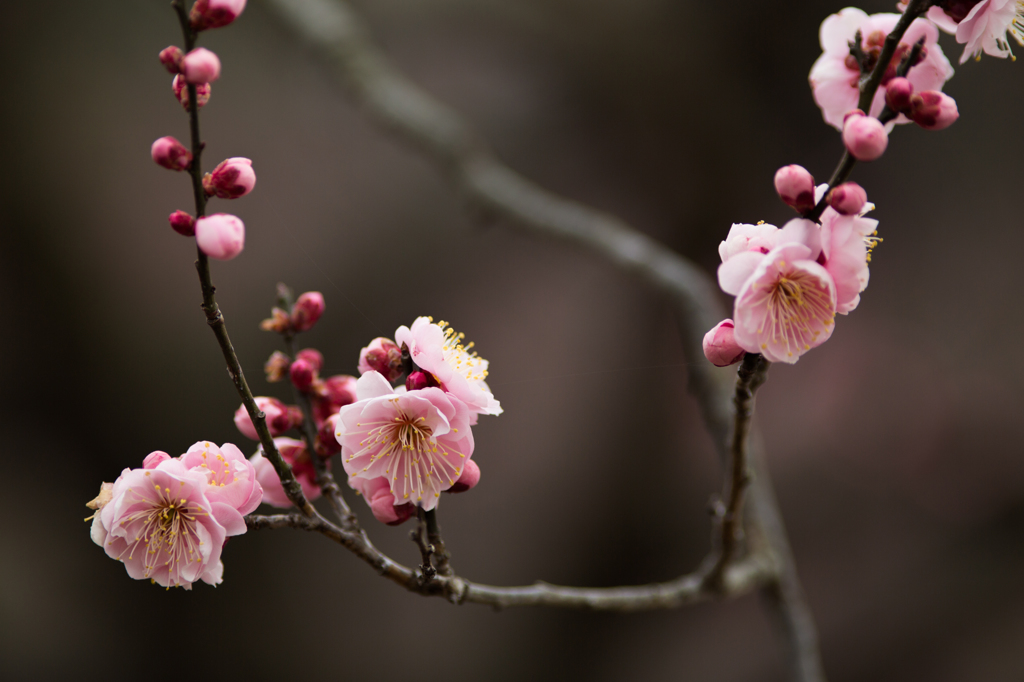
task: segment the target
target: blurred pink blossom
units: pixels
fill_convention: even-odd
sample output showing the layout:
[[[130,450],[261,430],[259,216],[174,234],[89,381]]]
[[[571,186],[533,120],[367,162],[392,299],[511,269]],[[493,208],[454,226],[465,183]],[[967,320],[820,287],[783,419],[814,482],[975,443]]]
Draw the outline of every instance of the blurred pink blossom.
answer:
[[[861,161],[870,161],[875,160],[883,154],[888,145],[888,137],[884,126],[878,119],[864,115],[858,111],[847,114],[843,128],[842,137],[845,146],[852,156]]]
[[[389,383],[394,383],[403,373],[402,353],[400,348],[393,340],[382,337],[377,337],[371,341],[369,345],[361,349],[358,364],[358,370],[361,375],[371,370],[381,373]]]
[[[294,412],[288,408],[285,404],[276,398],[263,396],[259,396],[254,399],[257,406],[265,415],[265,419],[272,437],[276,437],[281,435],[297,425],[294,421]],[[259,437],[244,405],[241,405],[234,414],[234,422],[239,431],[248,438],[259,441]]]
[[[776,190],[783,202],[790,206],[800,213],[805,214],[814,207],[814,194],[815,186],[813,176],[803,167],[794,164],[780,168],[776,173],[774,180]]]
[[[470,410],[456,397],[435,387],[409,392],[396,392],[382,375],[372,370],[361,376],[357,384],[357,402],[341,408],[335,434],[342,447],[342,463],[348,475],[369,479],[386,477],[396,503],[411,502],[429,511],[435,507],[441,492],[453,486],[464,471],[465,463],[473,453],[474,443],[470,426]]]
[[[172,89],[176,97],[186,111],[190,111],[189,104],[189,93],[185,79],[180,74],[175,76],[172,82]],[[195,85],[197,96],[198,107],[201,108],[208,103],[211,93],[211,87],[208,83]]]
[[[955,100],[944,93],[933,91],[925,91],[913,95],[910,99],[910,110],[907,115],[918,125],[927,130],[941,130],[950,126],[958,119],[959,115]]]
[[[195,219],[188,213],[184,211],[178,210],[169,215],[169,223],[174,231],[184,236],[194,236],[195,232]]]
[[[306,498],[311,501],[318,499],[322,493],[315,481],[315,470],[304,442],[293,438],[281,437],[273,440],[283,459],[291,465],[293,472],[301,487]],[[256,478],[263,491],[262,501],[271,505],[284,508],[292,507],[292,503],[287,497],[276,471],[270,461],[264,457],[262,447],[249,460],[256,473]]]
[[[876,61],[885,37],[895,26],[899,18],[899,14],[891,13],[868,15],[860,9],[849,7],[826,18],[820,29],[819,38],[823,53],[813,65],[809,78],[815,101],[821,109],[826,122],[838,129],[842,129],[844,115],[858,106],[859,93],[860,66],[850,52],[849,43],[854,40],[857,31],[862,32],[862,50]],[[914,21],[903,36],[896,53],[884,76],[868,112],[872,117],[878,117],[884,105],[885,86],[895,75],[895,70],[900,61],[921,38],[925,39],[923,60],[910,70],[907,77],[917,90],[940,90],[942,86],[953,74],[953,70],[937,42],[939,32],[931,22],[919,17]],[[905,123],[909,120],[900,115],[894,123]]]
[[[221,67],[220,61],[215,53],[205,48],[196,48],[185,55],[181,62],[181,73],[186,83],[197,85],[209,83],[218,79],[220,75]]]
[[[189,14],[190,24],[193,29],[198,31],[222,27],[230,24],[241,14],[246,5],[246,0],[196,0]]]
[[[982,53],[1001,58],[1013,57],[1008,38],[1012,37],[1018,44],[1024,45],[1024,7],[1016,0],[981,0],[977,2],[965,1],[946,4],[946,10],[938,6],[930,8],[927,16],[944,31],[955,34],[957,43],[966,45],[959,61],[962,65],[971,57],[980,58]]]
[[[172,136],[165,136],[154,141],[151,147],[151,155],[154,162],[163,167],[177,171],[181,171],[189,168],[192,161],[192,155],[185,146]]]
[[[859,184],[852,182],[845,182],[832,189],[828,195],[828,201],[831,208],[841,215],[855,215],[861,212],[867,202],[867,197],[866,192]]]
[[[293,305],[291,315],[291,325],[293,330],[297,332],[310,331],[325,311],[325,301],[321,292],[313,291],[301,294]]]
[[[158,56],[161,63],[171,74],[177,74],[181,72],[182,66],[183,53],[181,49],[175,46],[169,46],[161,51]]]
[[[220,260],[231,260],[240,254],[244,247],[245,229],[244,224],[238,217],[228,214],[219,213],[197,219],[195,227],[196,240],[199,247],[209,257]]]

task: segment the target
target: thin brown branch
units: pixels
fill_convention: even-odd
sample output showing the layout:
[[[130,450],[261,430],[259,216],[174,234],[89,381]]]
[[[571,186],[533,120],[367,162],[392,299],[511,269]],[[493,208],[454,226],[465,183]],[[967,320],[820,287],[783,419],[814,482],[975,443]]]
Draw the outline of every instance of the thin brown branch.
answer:
[[[390,560],[365,539],[365,535],[353,536],[322,518],[308,518],[295,513],[269,516],[251,515],[246,517],[247,526],[253,530],[288,527],[319,533],[352,550],[384,576],[411,591],[426,596],[441,596],[454,603],[475,603],[501,608],[520,606],[540,606],[626,612],[677,608],[684,605],[725,597],[736,597],[775,582],[774,565],[762,555],[754,555],[733,563],[725,571],[722,590],[713,590],[706,585],[703,570],[665,582],[634,586],[602,588],[566,587],[539,582],[527,586],[499,587],[470,582],[453,574],[449,576],[439,575],[428,581],[423,580],[420,573]]]
[[[316,515],[315,510],[307,500],[288,463],[284,461],[277,449],[266,423],[264,414],[257,406],[229,337],[223,315],[217,303],[207,255],[197,247],[196,268],[200,279],[203,302],[201,307],[221,349],[231,378],[256,430],[263,448],[264,454],[274,467],[280,478],[285,493],[295,506],[308,516]],[[188,84],[192,163],[189,169],[194,195],[197,220],[205,215],[206,195],[202,185],[201,157],[204,146],[200,135],[197,91],[195,84]],[[180,23],[187,52],[195,48],[196,36],[189,23],[187,11],[183,0],[173,0],[172,4]]]
[[[728,460],[728,441],[733,421],[731,406],[732,383],[729,371],[717,370],[703,359],[702,335],[726,316],[717,302],[718,294],[713,282],[698,267],[614,217],[544,191],[497,160],[472,130],[453,112],[428,95],[395,70],[372,42],[362,21],[345,2],[325,0],[269,0],[293,30],[331,63],[343,84],[371,118],[391,130],[441,168],[471,205],[525,230],[575,243],[600,255],[619,268],[633,272],[672,300],[679,316],[683,350],[689,362],[690,389],[697,400],[724,462]],[[785,532],[767,473],[760,459],[754,459],[749,506],[748,545],[763,546],[756,556],[770,555],[781,575],[766,580],[774,584],[799,586]],[[817,651],[798,644],[816,641],[813,620],[802,601],[784,607],[799,610],[807,617],[787,619],[785,633],[792,650],[805,657],[800,666],[807,674],[794,677],[800,680],[825,680]],[[524,603],[554,604],[542,596],[547,588],[540,585],[522,589]],[[745,560],[728,566],[724,583],[728,585]],[[684,589],[671,582],[684,595],[703,594],[700,588]],[[667,599],[675,605],[688,602],[686,597]],[[627,592],[614,594],[628,602],[634,595]],[[610,603],[583,599],[583,606]],[[779,592],[788,600],[794,591]],[[619,602],[620,611],[630,608]]]

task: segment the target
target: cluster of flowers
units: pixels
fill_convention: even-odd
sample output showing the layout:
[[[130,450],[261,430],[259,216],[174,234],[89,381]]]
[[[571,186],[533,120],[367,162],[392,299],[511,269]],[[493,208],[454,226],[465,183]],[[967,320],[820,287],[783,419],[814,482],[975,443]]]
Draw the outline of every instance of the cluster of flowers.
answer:
[[[773,362],[795,363],[802,354],[826,341],[832,335],[835,315],[854,311],[868,282],[872,247],[878,244],[877,221],[863,217],[872,207],[862,187],[849,181],[830,190],[826,184],[815,188],[813,176],[801,166],[792,165],[780,169],[775,176],[775,187],[781,199],[803,216],[810,215],[823,198],[828,204],[817,221],[797,217],[783,226],[734,224],[720,247],[719,285],[735,298],[733,318],[722,321],[705,335],[704,355],[718,367],[739,362],[746,353],[760,353]],[[1008,0],[942,0],[910,24],[885,70],[868,112],[857,109],[862,79],[876,68],[887,36],[895,27],[901,15],[890,13],[870,15],[856,8],[847,8],[823,21],[819,34],[823,53],[812,67],[809,78],[815,100],[827,122],[840,130],[847,152],[859,161],[879,159],[887,147],[889,131],[897,124],[914,123],[927,130],[945,129],[958,118],[957,104],[940,90],[954,72],[937,42],[940,28],[955,34],[966,47],[961,62],[982,51],[1000,57],[1010,55],[1007,33],[1022,43],[1022,4]]]
[[[191,110],[189,87],[195,87],[197,109],[204,106],[209,102],[211,91],[210,83],[220,77],[221,63],[216,54],[204,48],[196,48],[186,54],[178,47],[170,46],[159,52],[159,60],[174,77],[172,87],[175,96],[187,112]],[[245,227],[239,218],[230,214],[218,213],[196,219],[186,211],[177,210],[168,217],[173,230],[184,236],[194,236],[200,249],[211,258],[228,261],[238,255],[244,247]],[[233,199],[246,195],[253,189],[256,179],[251,160],[243,157],[233,157],[223,161],[203,177],[202,183],[206,196]],[[247,0],[197,0],[190,11],[189,17],[192,30],[199,31],[226,26],[235,20],[245,7]],[[193,160],[191,152],[172,135],[158,138],[151,146],[151,156],[158,165],[177,171],[190,170]]]
[[[378,521],[397,526],[415,514],[417,506],[428,511],[435,508],[442,492],[459,493],[473,488],[480,480],[480,469],[472,459],[474,442],[471,428],[481,415],[498,415],[503,411],[487,386],[488,362],[472,351],[473,343],[463,344],[464,337],[442,321],[435,324],[431,317],[418,317],[410,327],[402,326],[396,330],[395,339],[377,338],[361,351],[359,362],[360,377],[356,384],[357,401],[340,409],[335,432],[350,486],[364,497]]]
[[[254,466],[235,445],[227,443],[219,447],[203,440],[196,443],[178,458],[172,458],[163,451],[150,452],[139,469],[125,469],[115,482],[102,484],[100,494],[86,506],[96,510],[92,518],[91,538],[111,557],[122,562],[133,579],[149,579],[162,586],[191,588],[191,583],[200,580],[215,586],[222,581],[223,567],[220,557],[226,538],[247,532],[243,516],[255,510],[264,495]]]

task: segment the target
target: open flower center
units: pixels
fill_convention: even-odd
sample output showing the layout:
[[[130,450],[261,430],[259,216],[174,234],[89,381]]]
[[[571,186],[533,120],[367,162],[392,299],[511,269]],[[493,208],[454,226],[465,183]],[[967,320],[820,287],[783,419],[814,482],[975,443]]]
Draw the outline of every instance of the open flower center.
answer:
[[[199,505],[171,494],[171,489],[154,484],[155,496],[142,496],[132,489],[131,494],[147,506],[126,515],[119,524],[128,531],[128,544],[120,558],[127,554],[129,560],[134,558],[135,552],[144,552],[143,563],[145,570],[144,577],[151,578],[156,570],[165,568],[168,572],[168,585],[178,586],[183,583],[190,583],[193,579],[182,579],[181,571],[193,563],[200,563],[202,559],[200,547],[202,543],[197,532],[198,517],[208,515]]]
[[[788,358],[819,344],[818,338],[833,323],[834,307],[829,289],[816,276],[796,269],[780,274],[777,280],[764,288],[766,311],[762,327],[758,331],[762,349],[767,348],[769,343],[785,352]]]

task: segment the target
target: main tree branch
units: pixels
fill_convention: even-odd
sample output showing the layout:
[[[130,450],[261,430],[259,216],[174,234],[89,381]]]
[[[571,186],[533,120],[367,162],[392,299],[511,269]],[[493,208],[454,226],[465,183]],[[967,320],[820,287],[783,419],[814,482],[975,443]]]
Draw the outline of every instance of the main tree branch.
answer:
[[[338,0],[268,0],[297,34],[327,59],[351,95],[360,103],[367,115],[417,149],[438,166],[473,207],[533,233],[573,242],[601,256],[617,267],[632,272],[671,299],[679,316],[683,349],[688,361],[690,389],[696,398],[723,462],[728,462],[730,436],[735,421],[731,401],[733,386],[731,373],[713,368],[702,355],[702,334],[726,316],[718,302],[717,287],[700,268],[615,217],[565,199],[540,188],[499,161],[476,134],[456,113],[444,106],[400,74],[373,43],[363,22],[347,4]],[[813,619],[802,598],[782,519],[758,448],[753,448],[747,545],[761,545],[777,568],[778,576],[770,578],[766,596],[790,617],[779,619],[794,658],[794,680],[824,680],[817,648]],[[793,589],[774,589],[785,584]]]

